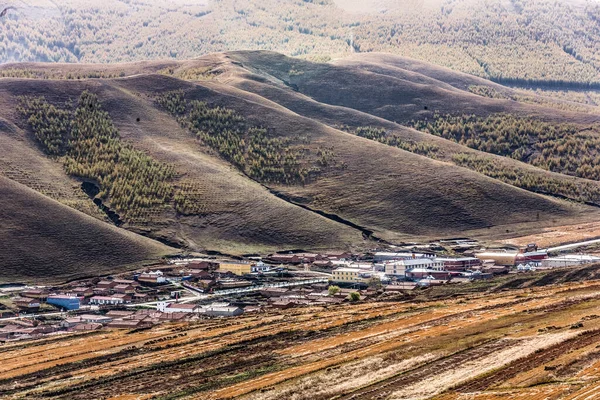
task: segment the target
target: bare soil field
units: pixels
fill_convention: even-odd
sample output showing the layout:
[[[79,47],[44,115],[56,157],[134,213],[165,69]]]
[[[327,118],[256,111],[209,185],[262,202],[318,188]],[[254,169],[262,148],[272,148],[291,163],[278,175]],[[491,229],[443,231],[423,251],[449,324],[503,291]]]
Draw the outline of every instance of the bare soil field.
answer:
[[[310,307],[242,316],[237,318],[161,325],[147,330],[109,330],[9,344],[0,347],[0,390],[3,398],[60,399],[116,398],[121,399],[224,399],[237,398],[250,400],[301,399],[400,399],[437,397],[441,399],[534,398],[584,398],[597,390],[596,382],[600,383],[600,354],[595,347],[600,337],[600,318],[596,318],[600,300],[596,281],[456,295],[452,298],[413,302],[383,301],[328,307]]]

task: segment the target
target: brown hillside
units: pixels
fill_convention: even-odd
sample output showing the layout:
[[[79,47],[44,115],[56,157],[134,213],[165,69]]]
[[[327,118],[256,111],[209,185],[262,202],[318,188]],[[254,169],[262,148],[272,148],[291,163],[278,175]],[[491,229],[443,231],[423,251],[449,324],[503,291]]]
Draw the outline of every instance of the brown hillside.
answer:
[[[59,203],[7,178],[0,176],[0,239],[0,263],[2,270],[0,281],[4,282],[25,281],[58,281],[87,276],[92,276],[120,271],[127,267],[140,266],[142,262],[155,261],[160,257],[175,251],[159,243],[100,221]]]
[[[5,80],[0,83],[0,91],[7,95],[0,101],[1,107],[7,118],[20,120],[13,108],[18,95],[42,95],[57,103],[76,98],[83,90],[87,89],[97,93],[112,118],[123,139],[158,160],[173,165],[178,173],[178,181],[195,182],[199,189],[195,200],[202,205],[202,212],[196,215],[186,216],[169,213],[161,215],[160,219],[144,225],[134,224],[126,228],[197,250],[212,250],[238,254],[273,251],[285,248],[328,248],[363,243],[362,236],[360,232],[279,199],[259,184],[248,179],[229,165],[202,148],[192,135],[185,131],[167,114],[157,109],[152,99],[143,99],[132,94],[144,91],[148,94],[190,86],[189,83],[157,75],[151,75],[116,81],[99,81]],[[29,142],[25,146],[36,145]],[[38,157],[44,157],[39,151]]]
[[[525,116],[535,115],[539,118],[563,121],[575,118],[581,123],[593,123],[600,121],[600,116],[577,113],[524,104],[515,101],[483,97],[466,91],[465,86],[475,84],[498,87],[491,82],[464,74],[456,73],[444,68],[395,56],[383,56],[379,54],[367,54],[357,59],[340,60],[333,63],[319,64],[283,56],[277,53],[244,51],[227,53],[232,59],[250,72],[260,76],[264,81],[284,85],[321,103],[351,108],[403,124],[409,123],[413,119],[431,118],[436,112],[440,114],[468,114],[485,115],[504,112]],[[428,67],[421,68],[423,64]]]
[[[453,157],[464,154],[487,160],[498,167],[518,171],[523,174],[543,180],[550,180],[566,187],[573,185],[578,188],[575,192],[583,194],[593,187],[595,191],[600,191],[600,183],[596,181],[569,176],[541,169],[514,159],[500,156],[476,150],[443,138],[416,130],[374,115],[351,108],[326,104],[317,101],[306,95],[297,92],[282,84],[265,79],[260,75],[260,71],[248,68],[254,72],[250,73],[245,70],[240,72],[240,68],[231,68],[237,71],[234,75],[226,80],[228,84],[248,92],[256,94],[301,115],[333,127],[345,126],[351,128],[371,126],[384,129],[391,135],[409,143],[423,143],[433,146],[437,149],[434,155],[437,160],[454,163]],[[531,113],[543,111],[541,118],[555,118],[555,111],[535,106]],[[588,121],[589,116],[575,113],[571,121]],[[600,204],[600,196],[587,196],[586,201]],[[577,200],[577,196],[572,193],[565,197]],[[475,81],[481,78],[470,77]],[[531,106],[518,105],[531,108]],[[491,86],[495,84],[488,82]],[[503,87],[507,91],[511,90]]]
[[[462,231],[485,230],[477,234],[491,233],[488,228],[502,225],[502,232],[518,229],[535,229],[541,225],[552,224],[561,219],[588,218],[588,213],[596,214],[594,209],[558,201],[521,190],[458,167],[377,143],[342,132],[291,112],[277,104],[255,95],[234,89],[230,86],[209,82],[201,82],[186,89],[186,96],[233,108],[249,119],[265,124],[277,134],[286,136],[307,135],[313,140],[311,146],[326,145],[332,147],[339,161],[347,165],[347,169],[331,171],[312,183],[302,186],[269,185],[275,189],[294,198],[296,202],[336,215],[375,232],[379,236],[389,239],[408,239],[409,235],[435,237],[457,234]],[[151,87],[143,76],[119,81],[130,90],[145,90],[150,94],[153,87],[162,87],[164,82]],[[527,227],[520,225],[535,221],[535,226]]]
[[[66,175],[60,163],[43,154],[28,124],[16,110],[19,95],[40,96],[60,108],[68,101],[75,102],[85,89],[95,94],[120,135],[121,140],[156,161],[174,167],[173,188],[192,185],[191,200],[197,211],[183,214],[168,205],[147,220],[124,222],[127,229],[196,250],[211,250],[239,254],[289,249],[344,248],[366,245],[362,233],[392,241],[462,235],[490,238],[533,233],[542,227],[598,220],[598,209],[529,192],[452,164],[452,156],[461,153],[480,154],[496,162],[567,183],[598,185],[594,182],[550,173],[514,160],[493,156],[393,123],[397,109],[405,121],[434,111],[424,110],[421,103],[437,102],[460,113],[480,108],[484,112],[538,113],[542,118],[573,117],[582,123],[594,121],[597,117],[584,114],[562,112],[506,100],[486,98],[465,92],[451,77],[435,76],[385,64],[382,58],[377,74],[357,65],[316,64],[265,52],[239,52],[213,55],[180,63],[142,63],[111,67],[111,71],[125,71],[126,78],[62,79],[60,66],[37,66],[40,74],[52,67],[47,74],[61,79],[28,79],[8,78],[0,80],[0,140],[13,150],[3,158],[2,174],[101,219],[105,219],[78,190],[79,180]],[[332,163],[304,183],[281,183],[248,176],[248,171],[227,161],[217,150],[197,138],[156,102],[157,97],[181,89],[187,102],[202,100],[210,106],[231,109],[252,126],[263,128],[270,138],[300,141],[309,162],[326,148]],[[381,127],[409,141],[434,143],[439,149],[435,160],[338,130],[339,125]],[[76,65],[62,71],[83,76],[98,74],[102,66]]]

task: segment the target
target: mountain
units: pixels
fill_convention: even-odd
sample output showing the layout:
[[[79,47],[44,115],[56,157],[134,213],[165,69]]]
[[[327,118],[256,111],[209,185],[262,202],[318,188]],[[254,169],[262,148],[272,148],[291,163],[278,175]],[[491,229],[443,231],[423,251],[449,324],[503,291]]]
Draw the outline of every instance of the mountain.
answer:
[[[449,138],[416,129],[415,121],[434,120],[446,114],[477,114],[477,118],[506,115],[560,125],[568,121],[594,127],[598,117],[592,113],[556,109],[569,102],[548,102],[541,96],[532,96],[537,104],[481,96],[468,90],[475,84],[511,96],[518,92],[478,78],[396,56],[378,54],[356,56],[324,64],[295,59],[271,52],[216,53],[184,62],[151,62],[116,65],[46,64],[26,65],[36,79],[15,77],[0,80],[0,107],[3,175],[106,223],[185,249],[241,254],[260,253],[290,249],[363,248],[376,240],[392,242],[459,236],[494,239],[535,232],[543,227],[597,220],[600,189],[597,181],[486,151]],[[7,75],[15,66],[4,66],[1,70]]]
[[[114,63],[161,59],[184,60],[210,53],[247,49],[276,51],[287,55],[320,61],[357,53],[384,52],[411,57],[500,82],[525,84],[568,85],[579,89],[600,84],[597,16],[600,8],[596,1],[572,0],[552,2],[541,0],[491,0],[484,2],[472,0],[415,0],[402,2],[385,0],[310,0],[293,2],[282,0],[213,0],[179,1],[157,0],[151,2],[107,0],[100,4],[75,0],[55,1],[41,0],[35,2],[13,1],[12,5],[18,7],[0,19],[0,62],[43,62]]]

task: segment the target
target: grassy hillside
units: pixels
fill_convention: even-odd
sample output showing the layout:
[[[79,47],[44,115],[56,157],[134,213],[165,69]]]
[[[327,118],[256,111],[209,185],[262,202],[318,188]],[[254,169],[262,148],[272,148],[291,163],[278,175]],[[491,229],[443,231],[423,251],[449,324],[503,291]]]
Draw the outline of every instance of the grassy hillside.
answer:
[[[0,83],[0,89],[6,96],[0,101],[5,116],[17,122],[33,136],[32,128],[13,106],[21,96],[44,96],[46,101],[63,108],[71,99],[75,103],[84,90],[96,93],[103,109],[108,113],[121,142],[150,157],[155,162],[167,165],[175,171],[170,183],[175,195],[158,209],[143,213],[142,218],[128,218],[132,210],[128,206],[123,209],[115,201],[115,196],[108,193],[103,198],[105,204],[122,214],[125,228],[196,250],[213,250],[239,254],[280,250],[284,248],[329,248],[363,243],[361,232],[280,200],[259,184],[249,179],[215,154],[202,147],[192,134],[186,131],[155,102],[154,91],[158,93],[166,88],[175,89],[189,84],[155,75],[136,78],[130,81],[100,82],[9,80]],[[132,94],[140,90],[121,87],[139,84],[153,96],[144,99]],[[178,195],[183,195],[194,208],[190,211],[176,207]],[[103,190],[108,182],[87,176]],[[60,170],[63,158],[54,160],[53,170]],[[21,145],[39,147],[32,138]],[[112,189],[127,187],[123,183],[117,182]],[[14,160],[12,167],[21,169],[18,160]],[[42,152],[38,151],[37,158],[48,158]],[[72,173],[67,166],[61,174]],[[77,178],[77,173],[70,176]]]
[[[144,262],[155,262],[162,256],[175,251],[159,243],[100,221],[57,202],[23,185],[4,177],[0,176],[0,217],[3,222],[0,226],[0,261],[2,267],[1,282],[24,281],[29,282],[60,281],[121,271],[125,268],[139,267]]]
[[[448,113],[478,112],[481,118],[507,112],[516,118],[526,114],[546,124],[570,123],[584,126],[597,120],[595,115],[476,95],[468,90],[472,83],[501,87],[474,77],[456,74],[430,65],[420,73],[377,54],[372,61],[323,64],[312,63],[265,52],[239,52],[213,55],[178,63],[141,63],[110,67],[125,72],[118,77],[70,79],[65,74],[96,77],[103,69],[98,65],[67,65],[62,73],[59,65],[37,65],[34,78],[7,78],[0,80],[0,139],[10,150],[2,160],[2,174],[101,220],[117,222],[125,229],[193,250],[211,250],[240,254],[290,249],[353,248],[372,246],[367,237],[396,241],[470,235],[481,238],[497,238],[534,233],[543,227],[598,220],[598,209],[585,204],[600,204],[600,182],[562,174],[568,170],[548,171],[512,158],[494,154],[396,123],[393,117],[401,114],[404,125],[439,112],[421,104],[440,104]],[[81,181],[95,188],[88,198],[81,190]],[[377,96],[363,95],[376,90]]]
[[[355,90],[348,86],[335,86],[346,78],[336,78],[326,65],[317,65],[281,57],[275,53],[235,53],[231,56],[245,67],[234,66],[237,78],[227,81],[237,87],[270,99],[300,114],[337,128],[430,157],[466,167],[515,186],[540,193],[549,193],[579,201],[600,204],[600,186],[596,180],[577,179],[558,173],[554,173],[519,162],[516,153],[508,157],[495,157],[491,148],[481,145],[482,139],[477,132],[466,145],[483,150],[477,151],[442,138],[454,139],[449,133],[425,134],[394,122],[389,115],[390,106],[404,110],[406,124],[427,127],[443,116],[437,109],[422,110],[415,102],[439,102],[447,112],[462,116],[465,109],[480,115],[477,120],[484,118],[501,121],[504,126],[508,120],[542,126],[549,131],[566,132],[557,140],[538,136],[543,143],[536,143],[538,135],[532,135],[525,148],[534,147],[547,152],[554,144],[572,140],[578,149],[569,156],[561,146],[558,154],[565,159],[582,155],[574,164],[586,163],[581,172],[593,170],[593,159],[583,147],[589,145],[591,150],[598,135],[594,123],[599,117],[563,110],[564,103],[548,103],[543,96],[533,96],[535,106],[519,102],[473,96],[466,90],[474,84],[517,97],[519,92],[466,74],[457,74],[446,69],[395,56],[378,54],[360,56],[361,62],[341,60],[336,63],[339,76],[366,74],[358,87],[366,90],[366,82],[370,81],[371,69],[385,70],[374,79],[380,81],[378,87],[396,87],[389,92],[396,97],[386,101],[376,96],[369,97],[379,105],[374,110],[360,111],[363,91]],[[318,80],[332,93],[344,90],[347,107],[327,104],[326,91],[320,89],[325,95],[321,102],[300,93],[286,79]],[[508,138],[497,142],[503,146],[523,147],[526,143]],[[534,163],[530,153],[526,151],[521,153],[523,161],[549,169],[545,163]],[[418,85],[426,85],[432,91],[442,89],[435,97],[425,96],[427,92],[418,90]],[[308,72],[290,77],[288,70],[300,71],[303,67]],[[572,138],[567,134],[574,129],[584,131]],[[551,169],[560,172],[569,170],[560,167]],[[384,119],[369,113],[383,114]],[[463,98],[463,102],[455,102],[454,98]],[[328,79],[322,79],[322,74],[328,74]],[[433,129],[426,128],[427,132],[435,133]],[[395,107],[400,102],[404,102],[402,107]],[[578,176],[593,177],[587,173]],[[494,152],[505,156],[509,153]],[[302,78],[306,74],[313,78]]]
[[[505,234],[516,229],[524,229],[518,224],[532,222],[537,226],[561,219],[585,218],[595,210],[560,202],[512,188],[474,173],[401,150],[350,135],[308,118],[299,117],[273,101],[214,82],[201,82],[185,91],[187,98],[208,101],[215,106],[229,107],[256,124],[264,124],[275,136],[283,135],[287,137],[306,136],[310,143],[308,147],[313,152],[326,144],[334,154],[338,164],[345,167],[327,169],[317,179],[304,185],[281,185],[270,183],[271,187],[291,197],[296,203],[339,216],[389,239],[405,238],[409,235],[436,236],[452,235],[464,230],[481,230],[497,233],[492,227],[507,224],[500,230]],[[123,81],[130,89],[145,90],[151,95],[142,78]],[[231,77],[227,77],[229,82],[235,82]]]

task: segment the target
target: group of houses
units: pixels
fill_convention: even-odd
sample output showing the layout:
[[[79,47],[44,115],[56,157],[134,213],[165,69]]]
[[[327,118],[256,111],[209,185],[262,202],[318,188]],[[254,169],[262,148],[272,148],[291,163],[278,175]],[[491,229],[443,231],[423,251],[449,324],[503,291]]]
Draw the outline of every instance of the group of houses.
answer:
[[[370,286],[374,283],[383,285],[386,289],[390,283],[389,290],[393,290],[399,285],[409,289],[421,286],[429,286],[447,283],[460,283],[477,279],[487,279],[496,274],[509,272],[507,268],[483,261],[479,258],[470,256],[456,257],[439,257],[429,252],[374,252],[372,262],[358,261],[349,261],[332,271],[332,281],[345,285],[353,285],[360,287]]]

